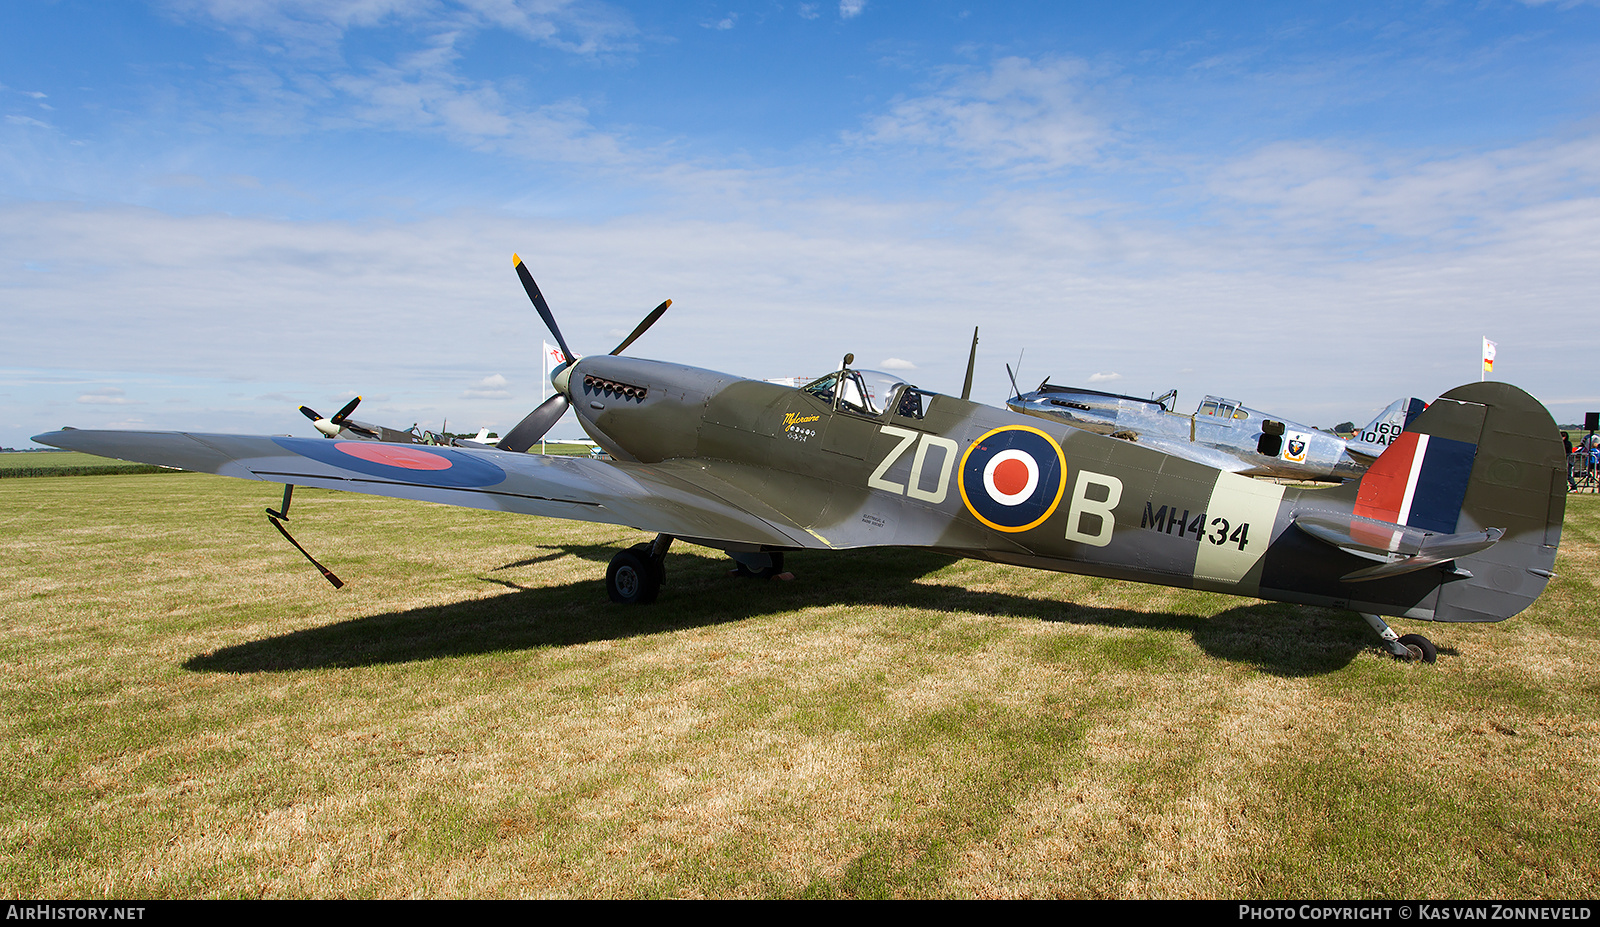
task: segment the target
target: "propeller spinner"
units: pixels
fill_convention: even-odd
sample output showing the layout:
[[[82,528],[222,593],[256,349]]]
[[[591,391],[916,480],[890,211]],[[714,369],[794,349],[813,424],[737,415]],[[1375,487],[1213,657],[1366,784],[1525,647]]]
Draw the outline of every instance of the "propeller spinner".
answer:
[[[555,339],[566,362],[556,368],[551,377],[556,393],[539,405],[499,441],[497,448],[523,453],[540,440],[561,417],[570,405],[568,371],[577,358],[568,346],[542,293],[519,256],[513,254],[514,265],[524,288],[538,313]],[[671,304],[669,298],[656,308],[609,354],[619,355],[657,321]]]

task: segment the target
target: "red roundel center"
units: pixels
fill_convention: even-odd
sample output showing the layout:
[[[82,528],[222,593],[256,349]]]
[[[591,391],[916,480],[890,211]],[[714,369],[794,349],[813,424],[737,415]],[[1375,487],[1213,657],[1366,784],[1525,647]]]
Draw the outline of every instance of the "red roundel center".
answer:
[[[1013,496],[1023,491],[1029,483],[1030,473],[1026,464],[1017,459],[1008,459],[1000,462],[993,471],[993,484],[996,490],[1008,496]]]
[[[407,446],[387,443],[350,441],[335,444],[339,451],[372,462],[414,470],[443,470],[451,467],[451,462],[443,456]]]

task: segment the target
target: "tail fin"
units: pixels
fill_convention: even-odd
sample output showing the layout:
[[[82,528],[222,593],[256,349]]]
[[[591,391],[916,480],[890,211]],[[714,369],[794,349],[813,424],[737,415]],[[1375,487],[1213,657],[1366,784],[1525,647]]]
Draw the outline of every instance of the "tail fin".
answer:
[[[1488,548],[1456,559],[1456,578],[1440,588],[1434,621],[1498,621],[1519,613],[1538,597],[1550,577],[1560,539],[1567,487],[1564,454],[1555,423],[1546,409],[1530,395],[1506,383],[1471,383],[1444,394],[1395,439],[1361,479],[1356,493],[1354,515],[1446,535],[1499,529],[1505,534]]]
[[[1427,407],[1421,399],[1413,398],[1397,400],[1382,411],[1369,423],[1358,431],[1347,443],[1349,451],[1371,457],[1379,457],[1387,448]]]

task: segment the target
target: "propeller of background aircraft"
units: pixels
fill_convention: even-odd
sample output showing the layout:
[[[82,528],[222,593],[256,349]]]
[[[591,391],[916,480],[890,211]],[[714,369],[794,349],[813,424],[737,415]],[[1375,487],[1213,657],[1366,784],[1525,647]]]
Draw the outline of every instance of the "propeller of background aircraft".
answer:
[[[299,410],[308,418],[312,420],[315,428],[327,438],[336,438],[347,425],[347,419],[361,401],[361,397],[357,396],[344,406],[340,411],[330,418],[323,418],[314,410],[304,405],[299,406]]]
[[[515,452],[524,452],[543,437],[565,412],[571,403],[567,391],[557,384],[557,392],[531,412],[499,441],[498,448]],[[555,339],[566,361],[561,370],[578,358],[568,347],[549,307],[531,274],[518,256],[514,254],[513,259],[519,278],[535,308]],[[619,355],[657,321],[671,304],[669,298],[656,308],[609,354]]]
[[[1016,376],[1008,363],[1006,367],[1013,389],[1012,396],[1018,396],[1022,394],[1017,384]],[[1020,358],[1019,360],[1019,367],[1020,365]]]

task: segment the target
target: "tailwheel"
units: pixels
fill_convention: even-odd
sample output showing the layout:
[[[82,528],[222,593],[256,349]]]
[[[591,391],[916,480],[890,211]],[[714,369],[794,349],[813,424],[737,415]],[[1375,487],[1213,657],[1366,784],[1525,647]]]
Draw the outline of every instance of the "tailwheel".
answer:
[[[1420,635],[1415,634],[1399,635],[1377,614],[1359,613],[1379,635],[1383,639],[1385,648],[1397,659],[1410,662],[1436,663],[1437,658],[1437,649],[1431,641]]]
[[[1430,664],[1435,663],[1437,658],[1437,648],[1429,639],[1417,634],[1408,634],[1398,638],[1398,643],[1406,648],[1412,661],[1418,661]]]

